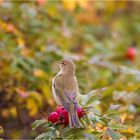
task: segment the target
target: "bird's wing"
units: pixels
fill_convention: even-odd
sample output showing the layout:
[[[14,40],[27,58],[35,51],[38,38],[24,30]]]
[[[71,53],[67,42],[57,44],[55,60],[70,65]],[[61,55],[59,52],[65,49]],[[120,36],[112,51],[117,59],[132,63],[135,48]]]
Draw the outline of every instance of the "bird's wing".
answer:
[[[56,92],[54,81],[54,78],[52,81],[52,91],[54,99],[58,105],[62,105],[60,100],[57,95]]]
[[[61,103],[65,108],[68,112],[70,109],[70,104],[73,103],[74,104],[74,108],[78,109],[76,108],[78,108],[78,104],[76,98],[76,91],[75,90],[71,91],[68,91],[68,90],[64,88],[63,90],[62,87],[57,87],[54,83],[54,88],[55,92]]]

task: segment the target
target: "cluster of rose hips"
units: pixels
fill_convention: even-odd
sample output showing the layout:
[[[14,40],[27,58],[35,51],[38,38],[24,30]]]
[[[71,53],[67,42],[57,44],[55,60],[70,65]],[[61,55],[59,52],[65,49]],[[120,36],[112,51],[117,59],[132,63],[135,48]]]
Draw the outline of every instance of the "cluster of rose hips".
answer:
[[[69,124],[69,118],[67,110],[62,106],[58,107],[56,111],[51,113],[48,117],[48,121],[52,122],[54,124],[60,123],[61,124],[67,124],[65,125]],[[78,106],[77,113],[79,118],[83,117],[85,114],[85,112],[83,108],[79,107]]]

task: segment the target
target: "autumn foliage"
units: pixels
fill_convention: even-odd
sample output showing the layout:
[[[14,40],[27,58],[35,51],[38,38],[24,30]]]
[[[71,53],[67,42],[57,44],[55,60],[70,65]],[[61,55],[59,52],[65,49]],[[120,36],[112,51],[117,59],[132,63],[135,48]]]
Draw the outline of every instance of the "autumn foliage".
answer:
[[[40,0],[20,1],[0,0],[0,138],[7,139],[33,139],[40,136],[50,138],[52,135],[54,139],[56,138],[74,138],[74,131],[76,136],[81,138],[86,137],[94,139],[98,138],[103,139],[119,138],[124,139],[140,139],[140,83],[140,64],[139,60],[140,56],[140,5],[139,1],[119,1],[111,0],[107,1],[89,0]],[[76,72],[81,97],[79,101],[80,108],[77,110],[81,123],[83,123],[83,128],[70,130],[68,127],[68,120],[67,111],[63,107],[57,108],[52,96],[51,85],[52,79],[59,70],[57,62],[66,57],[69,57],[75,61],[77,67]],[[94,96],[92,94],[94,92],[98,94]],[[31,125],[35,122],[34,127]],[[99,100],[99,96],[103,97]],[[71,134],[70,137],[66,134]]]

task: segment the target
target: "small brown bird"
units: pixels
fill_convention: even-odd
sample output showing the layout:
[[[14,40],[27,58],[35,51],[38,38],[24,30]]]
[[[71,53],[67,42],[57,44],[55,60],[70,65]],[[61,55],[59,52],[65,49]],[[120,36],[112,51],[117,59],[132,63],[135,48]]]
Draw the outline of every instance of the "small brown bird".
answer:
[[[78,104],[77,100],[77,96],[79,92],[76,76],[75,78],[75,71],[76,67],[73,61],[69,59],[63,59],[60,64],[60,70],[56,76],[54,78],[52,82],[52,86],[53,94],[55,100],[58,105],[63,105],[66,110],[68,111],[69,117],[69,126],[72,127],[80,127],[80,124],[79,119],[77,113]]]

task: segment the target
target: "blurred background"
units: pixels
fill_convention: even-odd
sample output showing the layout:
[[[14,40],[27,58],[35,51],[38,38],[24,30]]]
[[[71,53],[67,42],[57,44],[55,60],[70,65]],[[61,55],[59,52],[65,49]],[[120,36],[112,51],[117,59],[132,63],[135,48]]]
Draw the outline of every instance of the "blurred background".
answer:
[[[73,59],[75,62],[77,67],[76,74],[78,81],[81,94],[85,94],[94,89],[103,87],[107,87],[107,90],[103,93],[103,97],[100,105],[96,108],[103,114],[110,104],[121,104],[122,106],[121,110],[119,110],[122,120],[128,127],[128,129],[122,132],[129,138],[140,138],[140,64],[139,60],[140,56],[140,1],[129,1],[125,0],[121,1],[115,0],[102,1],[94,0],[21,0],[0,0],[0,134],[0,138],[34,138],[37,134],[37,132],[32,131],[31,124],[34,120],[42,117],[55,109],[56,105],[52,97],[51,84],[52,79],[59,70],[58,61],[67,57]]]

